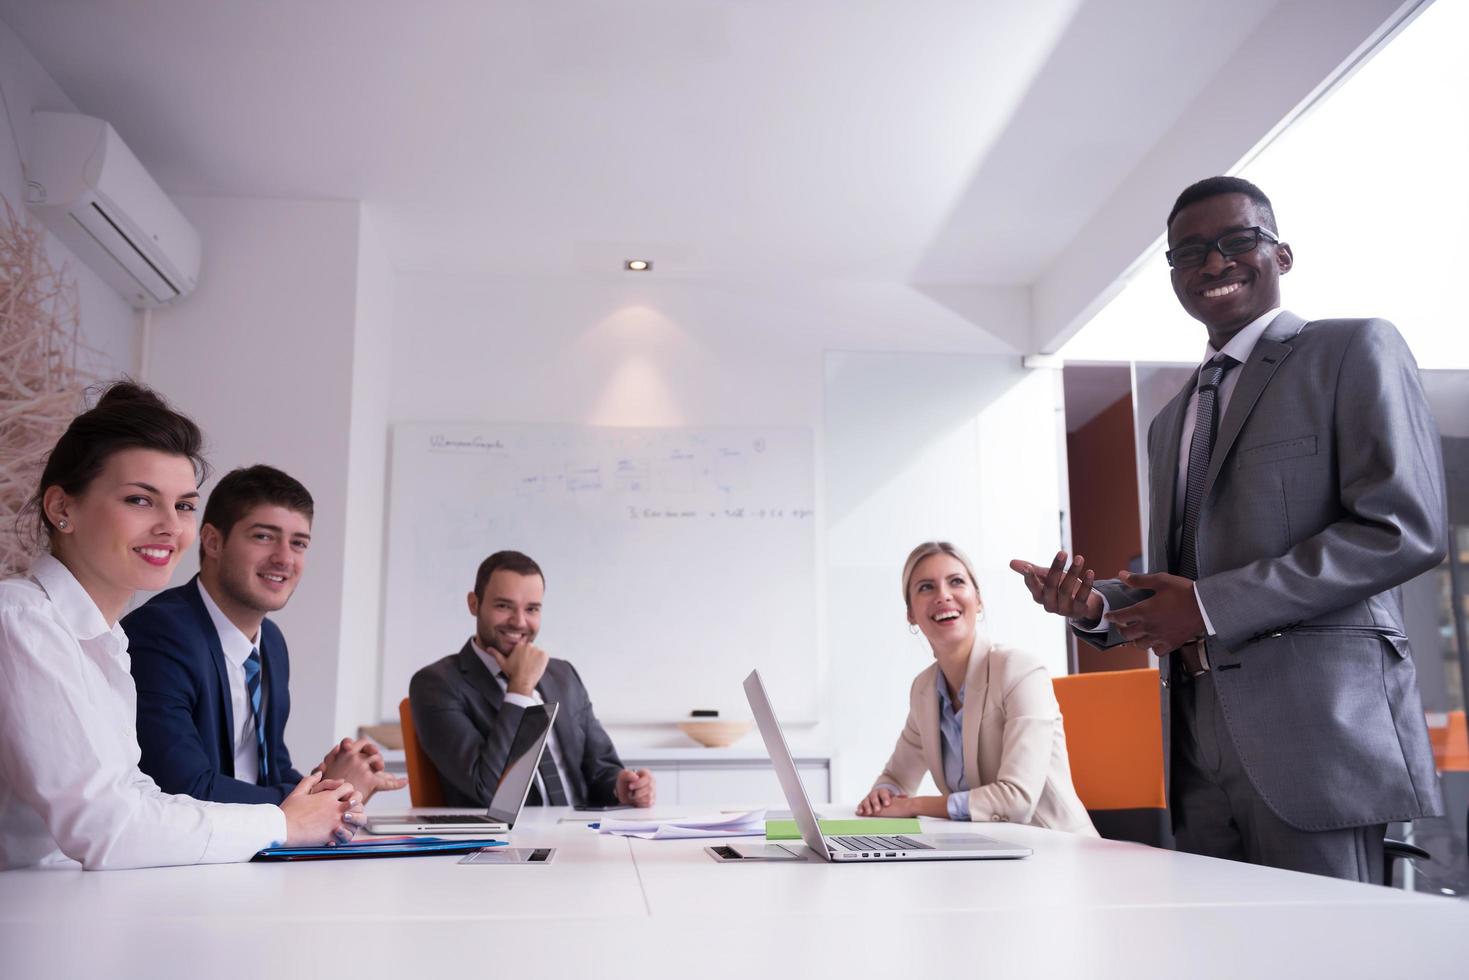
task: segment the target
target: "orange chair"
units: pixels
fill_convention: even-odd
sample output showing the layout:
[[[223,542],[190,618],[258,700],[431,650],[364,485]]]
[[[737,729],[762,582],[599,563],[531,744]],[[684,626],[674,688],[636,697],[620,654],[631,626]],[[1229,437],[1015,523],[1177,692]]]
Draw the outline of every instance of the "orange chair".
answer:
[[[1074,786],[1099,833],[1107,838],[1171,847],[1172,838],[1167,811],[1161,728],[1159,675],[1156,669],[1146,668],[1078,674],[1052,679],[1062,714]]]
[[[1466,734],[1466,711],[1459,710],[1448,713],[1445,727],[1430,727],[1429,734],[1435,756],[1436,766],[1440,772],[1458,771],[1469,771],[1469,734]]]
[[[408,777],[411,804],[415,807],[444,806],[446,801],[438,773],[432,762],[419,746],[413,722],[409,698],[404,698],[400,703],[399,712]]]

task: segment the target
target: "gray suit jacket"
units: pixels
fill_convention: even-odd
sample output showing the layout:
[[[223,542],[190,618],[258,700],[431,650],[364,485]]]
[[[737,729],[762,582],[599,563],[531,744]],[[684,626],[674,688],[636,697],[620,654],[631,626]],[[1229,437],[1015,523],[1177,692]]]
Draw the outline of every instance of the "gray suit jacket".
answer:
[[[410,682],[411,709],[418,741],[440,774],[448,806],[488,806],[502,773],[524,708],[506,703],[504,693],[468,641],[460,651],[418,670]],[[596,717],[586,689],[574,668],[567,661],[551,658],[537,690],[544,701],[560,704],[553,730],[574,798],[583,803],[606,805],[616,804],[616,778],[623,766],[610,739]],[[533,787],[530,803],[541,802]]]
[[[1448,541],[1440,443],[1412,355],[1393,326],[1382,319],[1305,321],[1284,311],[1270,325],[1243,366],[1217,434],[1196,539],[1199,596],[1216,632],[1206,640],[1223,716],[1255,789],[1280,818],[1301,830],[1323,830],[1405,820],[1441,813],[1442,801],[1404,627],[1398,585],[1440,563]],[[1178,450],[1192,379],[1149,426],[1150,571],[1171,571]],[[1112,608],[1121,608],[1150,594],[1110,580],[1096,583]],[[1077,634],[1101,648],[1124,642],[1115,627],[1108,634]],[[1162,697],[1166,754],[1169,697]]]

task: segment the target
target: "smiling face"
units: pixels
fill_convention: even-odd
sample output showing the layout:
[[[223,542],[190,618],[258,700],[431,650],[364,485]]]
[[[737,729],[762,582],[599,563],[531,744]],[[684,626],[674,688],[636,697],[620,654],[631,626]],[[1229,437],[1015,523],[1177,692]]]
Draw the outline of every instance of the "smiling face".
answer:
[[[191,545],[196,535],[195,515],[200,501],[193,463],[186,457],[140,448],[119,451],[108,457],[95,478],[74,496],[55,486],[48,487],[42,496],[46,514],[53,527],[52,553],[71,571],[102,612],[109,624],[115,623],[136,590],[159,590],[167,586],[182,551]]]
[[[468,593],[469,612],[476,618],[476,633],[479,643],[487,650],[493,649],[508,657],[520,643],[533,641],[538,634],[545,583],[540,575],[527,575],[504,569],[497,569],[487,580],[481,596]]]
[[[908,587],[908,620],[919,628],[936,654],[947,651],[967,651],[973,640],[977,615],[981,606],[980,595],[963,563],[951,554],[937,553],[922,560],[914,568]]]
[[[253,637],[265,615],[283,608],[291,597],[302,575],[311,538],[311,520],[304,514],[276,504],[261,504],[249,510],[225,533],[208,523],[201,530],[201,579],[220,609],[248,636]]]
[[[1289,244],[1275,244],[1262,239],[1254,250],[1226,258],[1216,248],[1209,251],[1202,265],[1171,270],[1173,290],[1186,312],[1207,327],[1216,349],[1222,348],[1230,337],[1257,318],[1281,304],[1279,279],[1292,267],[1293,257]],[[1228,233],[1257,226],[1273,231],[1271,219],[1244,193],[1227,193],[1201,199],[1180,210],[1167,230],[1170,250],[1181,245],[1212,243]]]

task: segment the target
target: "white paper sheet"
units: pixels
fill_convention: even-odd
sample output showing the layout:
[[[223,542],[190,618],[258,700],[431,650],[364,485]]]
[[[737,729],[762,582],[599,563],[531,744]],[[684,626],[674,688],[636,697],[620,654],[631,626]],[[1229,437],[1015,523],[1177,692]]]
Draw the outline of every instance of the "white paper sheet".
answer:
[[[759,836],[765,833],[766,809],[698,816],[667,818],[650,817],[636,818],[610,818],[601,820],[598,833],[654,840],[661,839],[723,838],[741,836]]]

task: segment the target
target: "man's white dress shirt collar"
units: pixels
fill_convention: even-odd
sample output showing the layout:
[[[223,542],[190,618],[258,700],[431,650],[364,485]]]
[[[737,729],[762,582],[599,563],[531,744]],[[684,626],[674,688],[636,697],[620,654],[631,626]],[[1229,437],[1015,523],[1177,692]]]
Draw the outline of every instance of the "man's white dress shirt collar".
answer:
[[[220,641],[229,682],[232,717],[231,743],[234,777],[248,783],[259,784],[259,751],[253,707],[250,702],[244,663],[256,646],[219,608],[200,578],[195,583]],[[263,673],[264,665],[262,652],[261,657],[261,716],[265,715],[268,705],[268,691]]]
[[[197,579],[196,585],[219,637],[224,655],[227,661],[242,668],[245,661],[257,644],[244,634],[217,605],[201,580]]]
[[[1283,307],[1275,307],[1254,320],[1239,331],[1227,342],[1222,350],[1216,350],[1212,343],[1207,344],[1205,355],[1200,368],[1219,353],[1224,353],[1241,365],[1247,362],[1254,348],[1271,323],[1282,311]]]

